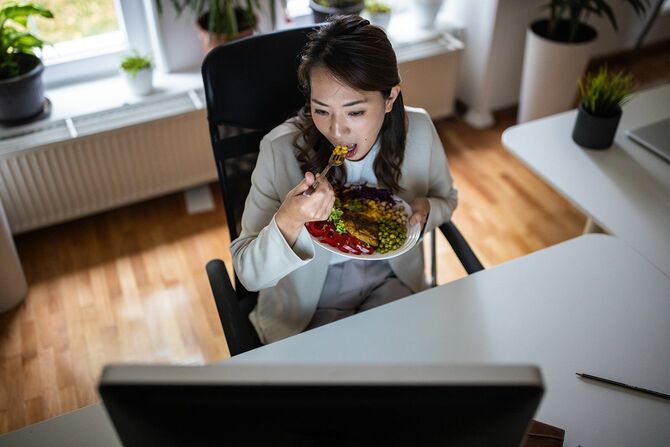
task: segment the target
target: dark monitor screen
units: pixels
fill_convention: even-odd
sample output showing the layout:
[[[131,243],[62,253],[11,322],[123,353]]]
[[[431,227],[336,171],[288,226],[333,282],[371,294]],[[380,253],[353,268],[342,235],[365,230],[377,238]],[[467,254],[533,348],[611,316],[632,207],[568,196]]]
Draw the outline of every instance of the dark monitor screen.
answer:
[[[401,445],[442,446],[519,446],[543,395],[543,386],[539,369],[533,366],[401,365],[306,365],[246,364],[233,362],[206,366],[112,365],[104,369],[99,386],[99,391],[105,407],[124,446],[194,446],[198,445],[335,446]]]

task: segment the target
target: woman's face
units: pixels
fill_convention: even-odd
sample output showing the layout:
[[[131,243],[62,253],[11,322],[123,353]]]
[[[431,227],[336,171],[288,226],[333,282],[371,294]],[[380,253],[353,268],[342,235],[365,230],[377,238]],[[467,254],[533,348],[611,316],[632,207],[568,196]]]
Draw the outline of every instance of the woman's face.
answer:
[[[354,89],[338,80],[325,68],[318,66],[312,69],[310,78],[311,88],[311,99],[310,103],[312,118],[317,128],[329,141],[334,146],[340,145],[349,147],[350,151],[346,157],[351,160],[360,160],[365,157],[376,140],[384,120],[385,113],[390,112],[400,90],[398,86],[393,88],[389,97],[385,99],[379,91],[361,91]]]

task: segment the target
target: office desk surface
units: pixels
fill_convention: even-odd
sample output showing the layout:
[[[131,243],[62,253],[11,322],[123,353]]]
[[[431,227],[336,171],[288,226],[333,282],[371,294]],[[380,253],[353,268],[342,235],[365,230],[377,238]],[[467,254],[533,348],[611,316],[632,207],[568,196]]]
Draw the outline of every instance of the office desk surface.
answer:
[[[581,381],[574,372],[586,372],[669,393],[670,383],[670,280],[620,240],[605,235],[587,235],[540,251],[445,285],[249,352],[226,361],[276,363],[292,362],[443,362],[532,363],[540,366],[544,376],[546,391],[537,419],[567,429],[565,446],[586,445],[628,446],[659,445],[660,440],[670,440],[670,404],[660,399]],[[99,446],[119,445],[99,404],[0,437],[0,446],[71,445],[73,433],[91,440],[90,430],[100,429]]]
[[[670,394],[670,280],[617,238],[603,235],[586,235],[390,304],[238,356],[229,361],[286,362],[481,362],[538,364],[541,368],[546,386],[546,393],[536,419],[566,429],[566,446],[658,445],[659,439],[670,440],[670,402],[583,381],[574,376],[576,372],[585,372]]]
[[[600,151],[583,149],[572,141],[571,135],[576,116],[575,110],[511,127],[503,133],[502,140],[507,149],[522,161],[598,224],[612,234],[623,239],[670,277],[670,164],[626,137],[623,132],[670,116],[670,84],[640,92],[623,108],[623,114],[613,147]]]

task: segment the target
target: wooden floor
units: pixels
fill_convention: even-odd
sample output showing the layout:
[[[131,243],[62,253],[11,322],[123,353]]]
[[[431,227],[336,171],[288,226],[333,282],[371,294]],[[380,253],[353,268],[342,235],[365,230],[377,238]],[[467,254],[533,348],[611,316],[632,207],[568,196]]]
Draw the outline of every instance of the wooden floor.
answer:
[[[116,361],[202,363],[224,359],[229,356],[203,268],[208,260],[219,256],[230,266],[226,224],[220,204],[214,212],[190,216],[186,212],[182,194],[176,194],[19,236],[15,239],[30,286],[29,296],[19,308],[0,316],[0,434],[98,401],[95,387],[102,365]],[[502,148],[500,140],[502,130],[515,123],[515,110],[498,113],[495,128],[475,131],[457,117],[436,123],[461,197],[454,220],[487,268],[579,235],[586,218]],[[644,74],[641,87],[670,80],[670,52],[667,45],[634,59],[629,58],[617,64]],[[440,284],[466,275],[444,240],[438,238]],[[216,185],[211,185],[219,205],[220,199]]]

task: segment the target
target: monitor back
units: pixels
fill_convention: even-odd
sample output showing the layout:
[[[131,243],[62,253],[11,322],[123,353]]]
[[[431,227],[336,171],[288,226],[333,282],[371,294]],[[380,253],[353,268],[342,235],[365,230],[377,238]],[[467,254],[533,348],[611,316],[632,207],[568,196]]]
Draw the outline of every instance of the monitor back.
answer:
[[[367,446],[371,445],[478,446],[519,446],[542,397],[543,387],[539,370],[532,366],[439,365],[282,365],[230,364],[199,366],[113,365],[104,369],[99,388],[103,403],[124,446],[164,445],[169,446],[206,445]]]

